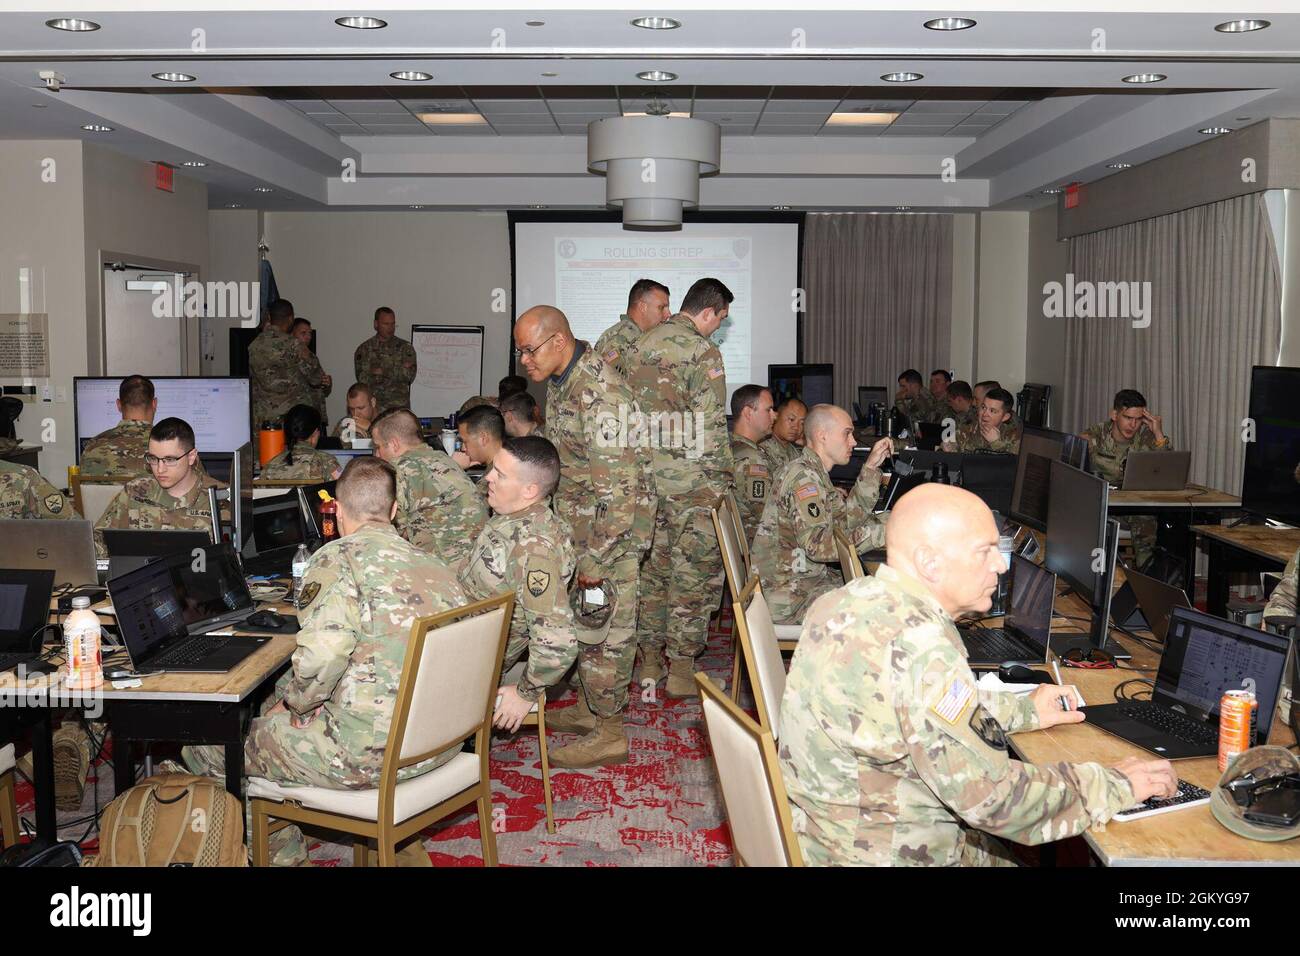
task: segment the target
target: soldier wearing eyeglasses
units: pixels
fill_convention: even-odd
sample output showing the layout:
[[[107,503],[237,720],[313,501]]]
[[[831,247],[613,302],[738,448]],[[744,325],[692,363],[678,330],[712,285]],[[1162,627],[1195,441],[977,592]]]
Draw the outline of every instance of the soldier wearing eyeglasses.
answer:
[[[226,487],[197,469],[198,456],[192,427],[182,419],[171,417],[156,423],[150,432],[145,462],[150,474],[132,480],[113,498],[95,525],[94,536],[97,556],[108,557],[102,534],[103,529],[179,530],[200,530],[211,533],[212,516],[207,490]]]

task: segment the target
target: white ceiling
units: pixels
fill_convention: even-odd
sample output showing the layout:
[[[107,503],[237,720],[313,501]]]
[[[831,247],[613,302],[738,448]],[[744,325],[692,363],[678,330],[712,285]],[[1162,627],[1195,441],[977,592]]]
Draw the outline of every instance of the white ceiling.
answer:
[[[666,107],[720,124],[724,134],[722,172],[701,182],[701,208],[941,209],[1024,208],[1051,200],[1042,189],[1114,174],[1107,163],[1144,161],[1204,140],[1198,129],[1216,124],[1235,129],[1271,117],[1300,117],[1300,15],[1296,0],[1273,0],[1247,12],[1227,9],[1225,0],[1154,0],[1073,4],[1002,0],[999,11],[963,3],[940,10],[897,0],[881,10],[841,9],[871,4],[819,0],[817,11],[772,9],[761,1],[711,0],[712,10],[612,10],[598,3],[543,4],[512,0],[513,11],[455,11],[435,1],[386,2],[380,11],[315,0],[204,0],[202,12],[186,12],[185,4],[92,2],[73,9],[19,0],[0,11],[0,138],[85,138],[146,160],[208,162],[206,168],[177,171],[207,181],[211,204],[274,209],[401,208],[603,207],[604,180],[585,171],[585,124],[659,99]],[[829,114],[873,107],[900,113],[890,126],[827,127]],[[487,122],[472,127],[421,123],[419,112],[478,112]],[[1216,33],[1214,24],[1245,15],[1272,20],[1269,29],[1243,34]],[[979,21],[970,31],[935,32],[921,26],[930,16],[959,14]],[[100,22],[100,31],[72,33],[46,28],[45,19],[72,14]],[[628,22],[651,11],[683,21],[679,30],[647,32]],[[386,19],[385,30],[343,30],[333,18],[356,12]],[[678,80],[647,87],[635,74],[652,69],[673,71]],[[1135,87],[1120,78],[1141,71],[1168,74],[1163,83]],[[899,69],[923,73],[915,84],[884,84],[880,76]],[[433,73],[429,83],[400,83],[388,75],[403,69]],[[164,83],[150,76],[166,69],[194,74],[193,84]],[[38,74],[53,69],[67,78],[61,92],[46,91]],[[112,133],[83,133],[82,123],[113,125]],[[350,161],[357,166],[355,183],[340,175]]]

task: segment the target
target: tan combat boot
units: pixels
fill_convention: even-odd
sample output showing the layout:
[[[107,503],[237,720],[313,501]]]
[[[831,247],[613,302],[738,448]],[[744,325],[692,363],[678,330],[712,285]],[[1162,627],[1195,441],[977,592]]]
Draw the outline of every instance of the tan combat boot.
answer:
[[[657,683],[666,675],[662,652],[658,650],[651,651],[641,650],[640,662],[634,674],[634,682],[641,687],[647,678]]]
[[[693,659],[674,659],[670,661],[667,681],[665,691],[668,696],[675,697],[698,697],[698,691],[694,676],[695,672]]]
[[[596,717],[588,706],[583,692],[580,688],[577,697],[577,703],[569,707],[548,712],[546,716],[547,729],[559,732],[587,734],[596,727]]]
[[[595,729],[589,734],[573,744],[550,752],[550,764],[553,768],[578,769],[625,763],[628,758],[628,743],[624,730],[622,713],[609,718],[595,718]]]

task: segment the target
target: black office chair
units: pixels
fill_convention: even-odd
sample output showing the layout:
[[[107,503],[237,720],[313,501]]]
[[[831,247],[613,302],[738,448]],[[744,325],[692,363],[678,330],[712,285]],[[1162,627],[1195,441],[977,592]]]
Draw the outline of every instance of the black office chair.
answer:
[[[1050,420],[1050,402],[1052,387],[1046,384],[1026,383],[1017,395],[1017,415],[1024,424],[1040,427],[1047,427]]]
[[[0,438],[17,439],[15,424],[23,411],[24,403],[19,399],[12,396],[0,397]]]

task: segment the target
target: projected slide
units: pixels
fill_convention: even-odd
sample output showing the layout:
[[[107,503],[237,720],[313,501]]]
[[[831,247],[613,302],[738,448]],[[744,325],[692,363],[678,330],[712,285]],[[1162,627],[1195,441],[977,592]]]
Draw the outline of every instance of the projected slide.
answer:
[[[765,381],[768,364],[796,361],[796,315],[792,307],[797,276],[798,232],[794,223],[686,224],[681,231],[654,233],[626,231],[617,223],[520,222],[516,224],[516,314],[536,304],[554,304],[567,314],[576,336],[592,343],[626,311],[629,287],[640,278],[650,278],[670,287],[670,307],[676,312],[688,288],[698,279],[709,275],[723,281],[735,296],[727,321],[712,338],[723,354],[729,392],[748,382]]]

